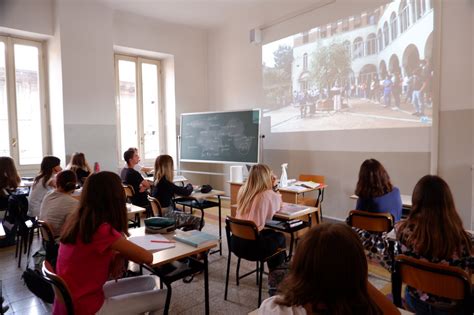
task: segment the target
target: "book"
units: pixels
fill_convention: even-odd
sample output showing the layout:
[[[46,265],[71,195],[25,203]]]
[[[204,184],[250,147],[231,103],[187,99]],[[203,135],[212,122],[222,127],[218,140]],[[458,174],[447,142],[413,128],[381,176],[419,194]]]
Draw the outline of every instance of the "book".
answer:
[[[291,185],[293,186],[289,186],[281,188],[279,189],[284,190],[293,191],[298,193],[302,192],[307,191],[308,188],[306,187],[295,185]]]
[[[311,189],[315,189],[321,185],[322,184],[311,181],[299,181],[294,184],[295,185],[305,187]]]
[[[308,207],[303,205],[291,204],[284,204],[280,210],[278,212],[282,214],[291,215],[298,212],[308,209]]]
[[[303,221],[301,220],[291,220],[286,222],[290,229],[291,228],[296,227],[303,224]]]
[[[219,240],[216,236],[203,232],[196,230],[190,230],[192,231],[187,231],[185,232],[181,231],[177,231],[177,233],[172,237],[176,240],[181,242],[192,246],[195,247],[205,246],[216,243]]]
[[[163,236],[158,234],[153,235],[133,236],[128,238],[128,240],[141,247],[149,251],[154,252],[170,248],[175,247],[175,243],[174,243]]]

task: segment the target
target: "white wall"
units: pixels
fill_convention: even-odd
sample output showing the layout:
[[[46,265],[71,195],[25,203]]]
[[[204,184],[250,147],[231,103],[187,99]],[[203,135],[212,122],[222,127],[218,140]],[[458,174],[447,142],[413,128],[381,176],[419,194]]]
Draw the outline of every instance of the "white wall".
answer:
[[[355,204],[346,197],[355,189],[357,171],[364,158],[377,157],[387,168],[395,185],[399,186],[403,194],[410,194],[417,180],[422,176],[430,172],[430,154],[428,149],[417,150],[411,146],[404,146],[403,142],[410,139],[410,134],[402,130],[402,136],[391,133],[391,137],[380,139],[378,135],[367,136],[357,132],[351,133],[358,136],[332,134],[327,139],[324,133],[312,133],[303,135],[291,134],[267,134],[267,144],[264,162],[269,163],[279,174],[279,163],[290,162],[289,170],[290,176],[295,177],[302,172],[326,175],[329,186],[325,201],[324,209],[325,215],[343,218]],[[439,152],[434,153],[440,157],[438,170],[452,188],[457,206],[466,227],[470,227],[472,215],[472,177],[470,169],[473,159],[472,145],[473,139],[472,68],[472,1],[465,0],[443,1],[441,26],[442,38],[441,58],[442,66],[440,73],[442,78],[440,94],[441,100]],[[210,104],[213,109],[226,110],[258,106],[262,101],[261,48],[248,43],[248,30],[265,23],[265,17],[262,13],[254,15],[250,14],[246,22],[235,22],[225,27],[209,32],[209,96]],[[274,26],[264,31],[264,41],[272,41],[309,28],[311,23],[321,24],[329,21],[339,11],[329,6]],[[321,137],[336,143],[344,137],[350,137],[352,142],[348,152],[345,145],[338,148],[317,147]],[[344,8],[348,12],[361,3],[347,2]],[[293,149],[284,148],[290,142],[294,143]],[[374,146],[383,148],[382,152],[375,150]],[[397,145],[390,145],[395,141]]]
[[[15,30],[15,32],[25,32],[25,35],[31,35],[26,33],[33,33],[45,35],[53,35],[54,26],[53,15],[53,0],[2,0],[0,3],[0,31],[4,31],[7,29]]]

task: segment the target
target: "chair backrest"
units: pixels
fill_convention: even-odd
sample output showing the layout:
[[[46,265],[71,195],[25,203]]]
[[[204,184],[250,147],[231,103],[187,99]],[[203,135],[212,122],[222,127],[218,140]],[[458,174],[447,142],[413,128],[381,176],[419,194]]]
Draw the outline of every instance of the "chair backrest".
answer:
[[[55,240],[53,232],[51,227],[46,221],[42,220],[37,220],[37,225],[40,231],[40,233],[44,241],[49,243],[50,242],[55,242]]]
[[[129,199],[133,197],[135,193],[133,186],[125,184],[123,184],[124,191],[127,199]]]
[[[59,276],[55,273],[51,265],[46,261],[43,262],[42,272],[44,277],[48,282],[52,284],[54,290],[55,296],[56,301],[64,305],[67,311],[68,315],[74,315],[74,307],[71,294],[67,285],[65,281]]]
[[[150,196],[148,196],[148,199],[150,203],[152,210],[153,214],[158,216],[161,217],[163,216],[162,209],[160,202],[155,198]]]
[[[377,233],[388,232],[393,229],[394,221],[393,217],[391,213],[375,213],[366,211],[356,210],[351,210],[348,217],[347,222],[350,226],[365,230],[371,232],[379,232]]]
[[[312,181],[317,183],[324,184],[325,182],[325,176],[319,175],[304,174],[300,174],[298,180],[301,181]]]
[[[465,307],[466,314],[472,314],[473,306],[471,296],[471,278],[465,271],[458,267],[450,266],[443,264],[432,263],[404,255],[399,255],[395,257],[394,266],[394,271],[392,275],[392,291],[394,298],[394,302],[397,306],[401,307],[401,294],[402,282],[411,287],[436,296],[443,297],[453,300],[464,301],[463,307]]]
[[[253,221],[239,219],[227,216],[226,219],[226,230],[228,233],[227,237],[229,242],[231,235],[236,236],[243,239],[250,240],[258,240],[258,236],[259,234],[258,229],[256,225]]]

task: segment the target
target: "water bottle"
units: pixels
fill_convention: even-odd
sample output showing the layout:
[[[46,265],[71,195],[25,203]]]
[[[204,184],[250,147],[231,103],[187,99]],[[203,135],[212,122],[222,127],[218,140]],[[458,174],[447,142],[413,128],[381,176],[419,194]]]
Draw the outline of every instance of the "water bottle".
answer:
[[[100,172],[100,166],[98,162],[95,162],[94,165],[94,173],[96,173]]]
[[[280,179],[280,187],[286,187],[288,186],[288,182],[287,169],[288,163],[285,163],[281,165],[282,169],[282,171]]]

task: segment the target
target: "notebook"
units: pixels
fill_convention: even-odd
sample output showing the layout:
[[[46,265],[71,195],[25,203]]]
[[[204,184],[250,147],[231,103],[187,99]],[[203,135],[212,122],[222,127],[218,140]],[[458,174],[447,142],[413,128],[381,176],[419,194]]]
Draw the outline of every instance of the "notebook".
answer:
[[[152,234],[154,235],[133,236],[128,238],[128,240],[141,247],[149,251],[155,252],[166,249],[175,247],[175,242],[169,240],[165,237],[159,234]]]
[[[185,232],[181,231],[177,231],[177,233],[172,237],[175,239],[186,244],[190,245],[194,247],[206,246],[212,244],[214,244],[218,239],[216,236],[203,232],[195,230],[190,230],[192,231],[187,231]]]
[[[308,209],[308,207],[306,206],[294,204],[284,204],[280,210],[278,212],[282,214],[291,215],[298,212]]]

